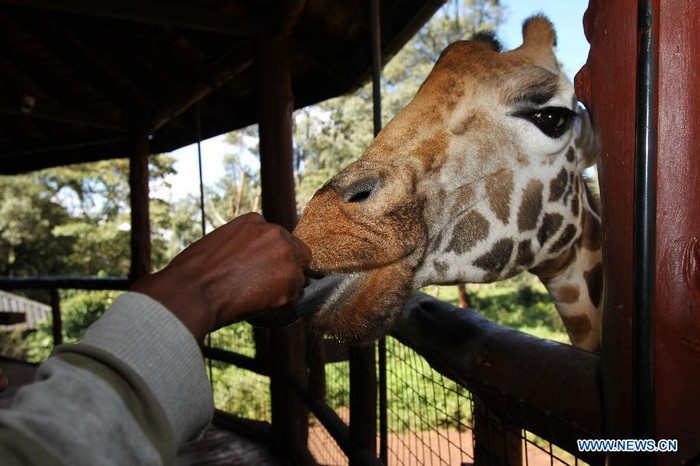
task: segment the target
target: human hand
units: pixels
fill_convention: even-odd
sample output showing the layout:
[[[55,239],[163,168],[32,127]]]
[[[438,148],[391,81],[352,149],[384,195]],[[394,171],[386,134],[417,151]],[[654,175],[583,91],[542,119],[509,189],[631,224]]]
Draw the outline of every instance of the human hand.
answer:
[[[258,214],[253,213],[244,215],[215,230],[191,245],[174,258],[169,265],[160,271],[139,280],[132,285],[131,290],[148,295],[161,303],[173,312],[190,330],[200,343],[207,333],[238,321],[272,314],[265,311],[291,307],[295,303],[304,284],[303,269],[311,260],[311,252],[305,245],[280,226],[268,223]]]

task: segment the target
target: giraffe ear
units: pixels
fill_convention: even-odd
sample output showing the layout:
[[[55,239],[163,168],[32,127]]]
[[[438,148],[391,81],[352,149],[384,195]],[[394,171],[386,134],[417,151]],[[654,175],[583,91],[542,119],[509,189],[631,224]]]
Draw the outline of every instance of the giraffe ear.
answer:
[[[559,66],[553,50],[557,43],[556,33],[550,20],[542,15],[536,15],[527,19],[523,24],[522,32],[523,38],[523,43],[520,49],[533,57],[536,61],[549,68],[558,70]]]
[[[543,15],[536,15],[530,17],[524,21],[522,30],[523,40],[523,45],[529,46],[554,48],[557,44],[556,32],[555,31],[553,25],[549,19]]]

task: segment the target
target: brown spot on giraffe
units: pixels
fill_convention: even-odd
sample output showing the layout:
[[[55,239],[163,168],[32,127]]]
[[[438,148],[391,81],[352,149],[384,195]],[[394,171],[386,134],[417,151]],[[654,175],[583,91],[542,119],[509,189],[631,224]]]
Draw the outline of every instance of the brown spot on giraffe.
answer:
[[[528,268],[532,264],[534,260],[534,256],[531,245],[531,241],[529,239],[518,243],[518,249],[516,259],[516,264],[520,267],[524,269]]]
[[[555,178],[550,181],[550,185],[549,202],[558,201],[563,195],[566,188],[568,177],[567,170],[563,167],[559,172]]]
[[[552,259],[543,262],[528,270],[537,276],[547,287],[551,279],[557,276],[567,269],[571,264],[575,262],[577,255],[574,248],[570,248],[558,256]]]
[[[496,279],[509,261],[514,247],[513,239],[507,238],[498,241],[494,244],[490,251],[481,256],[474,261],[474,265],[486,271],[487,273],[487,280],[491,280]]]
[[[433,264],[437,272],[441,277],[445,277],[449,269],[449,265],[446,262],[438,260],[434,260]]]
[[[573,195],[573,191],[575,182],[575,176],[573,172],[569,172],[567,173],[568,177],[568,180],[567,187],[564,194],[563,201],[564,203],[568,203],[569,198]]]
[[[543,185],[541,181],[537,180],[530,180],[527,185],[523,193],[517,216],[517,223],[519,231],[528,231],[536,228],[538,224],[539,215],[542,209],[542,197]]]
[[[566,155],[566,157],[567,161],[572,162],[574,162],[575,158],[575,152],[573,147],[570,147],[567,152]]]
[[[576,226],[572,224],[568,224],[560,236],[554,244],[550,247],[549,252],[553,254],[558,252],[565,247],[571,243],[575,236],[577,232]]]
[[[580,212],[580,202],[578,197],[574,196],[572,199],[570,207],[571,208],[571,212],[574,217],[578,217]]]
[[[511,198],[514,188],[513,175],[513,171],[502,171],[486,179],[486,192],[490,207],[498,219],[506,225],[509,223]]]
[[[481,214],[474,210],[469,210],[455,226],[452,234],[452,238],[446,249],[446,253],[454,251],[458,254],[462,254],[469,251],[478,243],[488,237],[490,225],[489,221]]]
[[[598,307],[600,304],[602,299],[603,281],[603,273],[602,264],[599,263],[590,270],[585,272],[583,274],[587,284],[589,297],[594,306]]]
[[[475,198],[476,194],[476,190],[472,184],[467,184],[459,187],[455,192],[455,199],[452,211],[452,215],[455,216],[462,212],[465,207],[470,205]]]
[[[569,304],[576,303],[580,298],[580,286],[575,283],[570,284],[562,286],[558,288],[553,292],[554,298],[558,301]]]
[[[447,145],[447,138],[444,132],[436,132],[435,134],[420,142],[416,150],[417,156],[422,160],[424,168],[429,172],[433,171],[444,163],[444,154],[446,153]]]
[[[538,231],[537,237],[540,245],[542,245],[556,233],[560,228],[563,221],[563,215],[556,213],[552,214],[550,213],[545,214]]]
[[[568,316],[562,315],[561,318],[566,328],[570,338],[574,344],[581,342],[587,339],[592,329],[591,321],[587,315],[580,315]]]

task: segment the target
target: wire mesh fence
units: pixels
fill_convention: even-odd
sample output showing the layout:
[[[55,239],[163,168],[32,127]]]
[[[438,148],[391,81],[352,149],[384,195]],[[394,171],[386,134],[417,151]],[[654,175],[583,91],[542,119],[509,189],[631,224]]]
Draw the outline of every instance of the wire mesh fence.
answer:
[[[444,465],[457,466],[474,464],[542,466],[546,465],[573,466],[587,464],[554,444],[504,421],[489,411],[487,406],[473,396],[467,389],[433,369],[426,360],[411,348],[392,338],[387,338],[387,415],[388,425],[386,442],[387,448],[386,465]],[[349,423],[349,369],[347,361],[326,364],[327,403],[345,423]],[[351,464],[347,456],[318,419],[311,416],[308,446],[319,465],[342,465]],[[383,439],[377,438],[377,457],[381,456],[379,449]],[[521,403],[522,412],[533,409]],[[503,393],[504,400],[509,396]]]
[[[261,421],[271,422],[271,411],[270,378],[231,364],[213,360],[208,360],[216,408],[243,418]],[[241,355],[252,358],[256,358],[256,345],[254,329],[250,324],[242,322],[222,329],[211,335],[210,346],[236,352]]]
[[[472,422],[473,402],[470,394],[462,387],[433,370],[423,358],[411,349],[392,338],[387,338],[387,350],[388,448],[388,464],[393,465],[459,465],[473,461],[472,435],[473,431]]]
[[[375,456],[388,465],[467,465],[471,464],[508,465],[586,465],[583,461],[544,438],[560,443],[560,426],[568,422],[542,408],[517,398],[502,388],[487,387],[492,394],[481,400],[464,386],[439,372],[415,350],[393,337],[386,337],[386,404],[379,404],[375,421],[378,433]],[[338,465],[361,464],[348,457],[354,452],[349,437],[338,437],[337,423],[344,425],[347,432],[362,426],[350,426],[351,408],[351,364],[348,360],[348,346],[327,336],[323,341],[310,343],[307,356],[312,363],[307,390],[310,399],[319,402],[328,412],[332,411],[335,425],[330,428],[325,416],[310,414],[306,447],[318,465]],[[215,361],[211,364],[216,407],[242,418],[271,422],[270,378],[233,365]],[[212,336],[212,343],[237,352],[252,359],[257,357],[255,332],[249,324],[238,324]],[[466,383],[481,395],[485,386],[479,380]],[[589,438],[590,434],[569,425],[569,437],[573,428],[576,438]],[[539,437],[522,429],[526,425],[536,426]],[[386,429],[379,428],[383,408]],[[531,418],[538,418],[533,425]]]

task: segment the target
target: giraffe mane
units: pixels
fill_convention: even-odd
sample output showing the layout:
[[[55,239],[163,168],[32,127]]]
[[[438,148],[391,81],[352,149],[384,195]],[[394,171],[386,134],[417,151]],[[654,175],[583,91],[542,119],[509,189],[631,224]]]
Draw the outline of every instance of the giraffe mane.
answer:
[[[494,30],[483,30],[477,32],[472,36],[471,40],[479,42],[488,46],[492,50],[499,53],[503,51],[503,45],[498,39]]]

